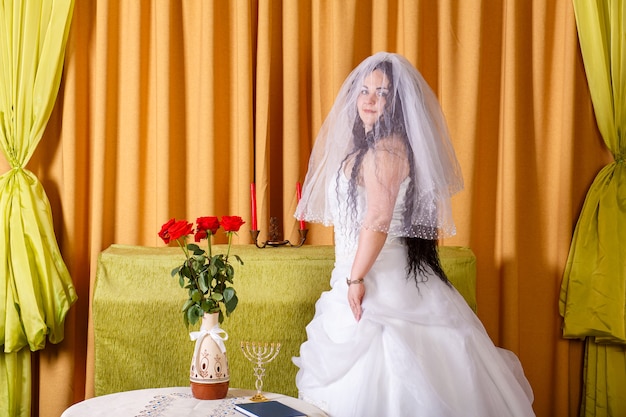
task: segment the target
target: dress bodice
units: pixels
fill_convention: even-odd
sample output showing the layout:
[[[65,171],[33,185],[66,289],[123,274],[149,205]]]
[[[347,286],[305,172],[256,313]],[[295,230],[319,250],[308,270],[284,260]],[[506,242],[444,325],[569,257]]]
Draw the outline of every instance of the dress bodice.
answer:
[[[338,174],[338,181],[332,181],[329,190],[329,200],[332,205],[334,224],[334,233],[336,253],[341,254],[350,254],[356,252],[360,228],[367,209],[367,200],[364,186],[357,186],[356,205],[356,213],[351,212],[354,210],[350,207],[348,192],[349,181],[344,175]],[[400,230],[403,219],[404,207],[404,199],[408,182],[408,178],[402,182],[394,208],[390,227],[389,230]],[[391,243],[398,242],[398,237],[390,233],[387,239],[387,243]]]

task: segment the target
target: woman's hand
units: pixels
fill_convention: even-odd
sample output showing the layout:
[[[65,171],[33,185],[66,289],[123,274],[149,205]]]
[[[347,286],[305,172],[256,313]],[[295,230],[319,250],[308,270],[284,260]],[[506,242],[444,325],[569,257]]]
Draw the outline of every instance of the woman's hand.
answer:
[[[362,315],[362,301],[365,294],[365,286],[364,282],[362,283],[349,285],[348,292],[348,303],[355,318],[358,323]]]

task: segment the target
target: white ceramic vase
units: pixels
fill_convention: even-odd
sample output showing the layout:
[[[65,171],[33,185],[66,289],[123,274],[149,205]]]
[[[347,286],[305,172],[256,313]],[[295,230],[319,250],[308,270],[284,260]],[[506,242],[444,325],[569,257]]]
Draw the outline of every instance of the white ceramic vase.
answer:
[[[218,313],[210,314],[205,313],[202,319],[200,331],[190,333],[191,339],[196,342],[190,368],[190,383],[193,396],[198,399],[204,399],[208,400],[221,399],[226,397],[228,390],[230,376],[228,363],[224,341],[228,339],[226,332],[219,326]]]

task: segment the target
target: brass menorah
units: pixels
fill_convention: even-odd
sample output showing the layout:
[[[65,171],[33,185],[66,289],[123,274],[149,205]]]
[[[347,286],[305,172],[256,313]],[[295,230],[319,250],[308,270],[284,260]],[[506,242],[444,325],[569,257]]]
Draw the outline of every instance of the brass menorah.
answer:
[[[263,378],[265,374],[265,365],[275,359],[279,352],[281,347],[281,343],[267,343],[245,342],[242,341],[240,346],[245,357],[254,364],[254,373],[257,379],[255,385],[257,393],[249,399],[252,401],[259,402],[269,400],[262,394]]]

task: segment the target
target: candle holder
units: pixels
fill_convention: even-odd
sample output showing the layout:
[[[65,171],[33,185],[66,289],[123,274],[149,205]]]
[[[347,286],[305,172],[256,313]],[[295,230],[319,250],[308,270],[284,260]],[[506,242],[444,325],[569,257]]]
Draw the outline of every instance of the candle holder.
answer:
[[[299,231],[300,239],[299,243],[295,244],[292,243],[288,240],[284,240],[280,239],[279,235],[278,226],[278,221],[276,217],[271,217],[270,220],[269,239],[265,242],[259,244],[258,239],[260,231],[258,230],[250,230],[250,233],[256,247],[261,249],[267,247],[267,246],[272,247],[284,246],[293,247],[301,247],[305,243],[308,232],[308,229],[300,229]]]

